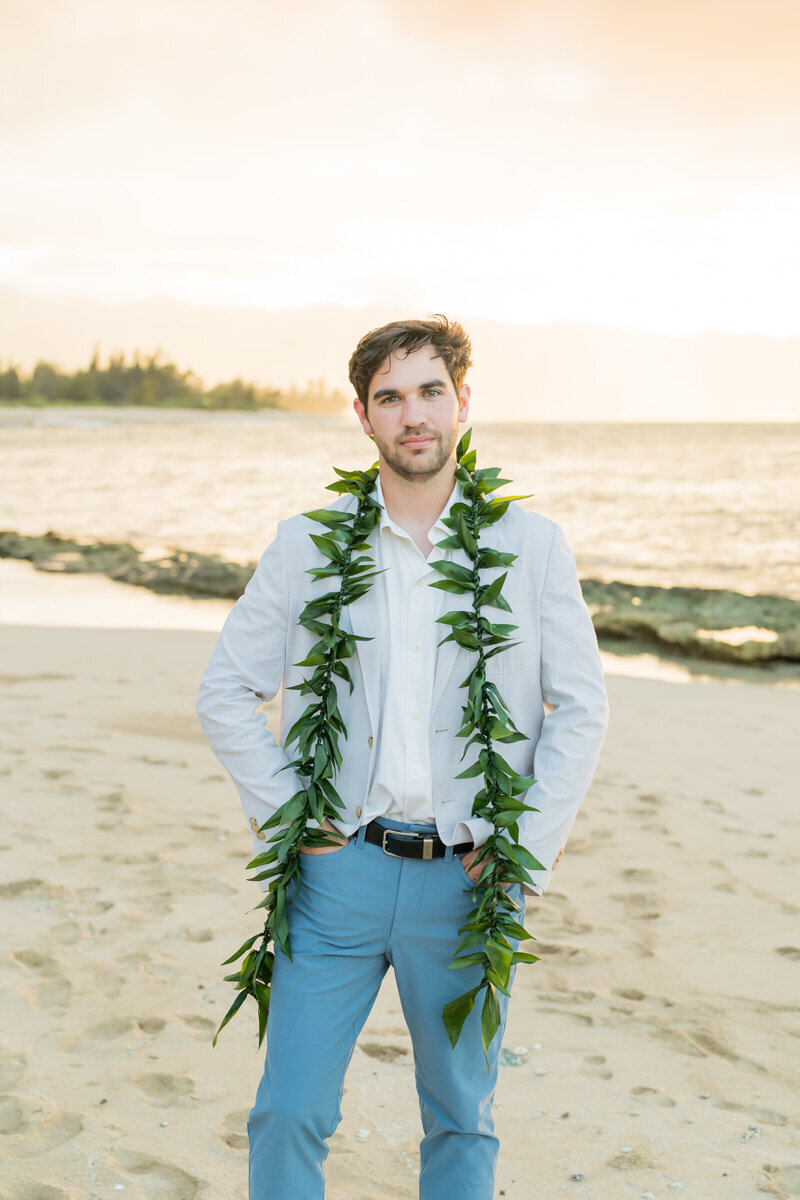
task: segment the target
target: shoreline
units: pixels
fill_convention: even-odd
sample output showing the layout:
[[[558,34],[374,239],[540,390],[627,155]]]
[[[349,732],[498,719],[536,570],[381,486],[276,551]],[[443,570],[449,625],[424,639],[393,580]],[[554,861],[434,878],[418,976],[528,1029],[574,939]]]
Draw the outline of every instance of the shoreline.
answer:
[[[11,627],[60,629],[66,636],[73,630],[162,631],[219,633],[233,602],[174,594],[161,594],[110,579],[98,574],[37,572],[29,562],[0,558],[0,630]],[[800,688],[800,670],[792,663],[737,664],[670,653],[645,642],[601,638],[599,644],[605,675],[657,680],[679,684],[720,682],[751,683],[758,686]]]
[[[644,646],[659,657],[681,655],[689,659],[761,667],[800,662],[800,601],[772,594],[750,594],[722,589],[677,586],[669,587],[587,578],[580,582],[599,639],[611,653],[618,643],[623,655],[630,646]],[[234,602],[241,594],[257,564],[226,561],[219,555],[177,549],[150,556],[129,542],[80,541],[50,532],[38,536],[0,530],[0,561],[28,562],[38,572],[52,576],[98,575],[155,594]]]

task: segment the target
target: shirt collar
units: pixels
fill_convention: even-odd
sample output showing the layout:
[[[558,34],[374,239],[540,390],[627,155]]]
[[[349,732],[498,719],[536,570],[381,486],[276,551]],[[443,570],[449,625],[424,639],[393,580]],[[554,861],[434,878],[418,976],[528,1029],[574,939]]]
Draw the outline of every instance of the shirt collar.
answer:
[[[444,523],[444,518],[448,517],[453,504],[462,499],[460,485],[457,480],[444,508],[428,532],[429,540],[435,545],[438,538],[432,535],[436,534],[443,538],[451,536],[452,532]],[[387,510],[381,485],[380,477],[378,477],[375,490],[375,497],[381,505],[381,515],[379,525],[379,531],[382,535],[387,529],[397,535],[410,540],[410,535],[392,520]]]

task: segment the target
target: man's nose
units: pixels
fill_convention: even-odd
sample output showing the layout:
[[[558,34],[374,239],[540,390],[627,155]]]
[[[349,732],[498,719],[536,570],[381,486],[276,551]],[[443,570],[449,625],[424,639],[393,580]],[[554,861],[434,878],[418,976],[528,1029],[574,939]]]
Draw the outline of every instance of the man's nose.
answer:
[[[408,427],[415,427],[424,423],[424,406],[421,398],[417,392],[411,392],[406,396],[403,408],[403,418],[404,424]]]

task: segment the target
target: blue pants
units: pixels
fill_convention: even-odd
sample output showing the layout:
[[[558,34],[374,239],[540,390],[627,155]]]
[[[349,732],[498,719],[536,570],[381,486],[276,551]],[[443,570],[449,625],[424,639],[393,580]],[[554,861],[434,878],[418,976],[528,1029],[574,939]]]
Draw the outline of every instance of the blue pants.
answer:
[[[442,1006],[480,981],[479,968],[448,970],[459,930],[473,904],[471,884],[457,856],[427,861],[393,858],[365,840],[363,828],[344,848],[326,855],[302,856],[302,879],[291,900],[289,912],[292,962],[278,952],[274,966],[265,1069],[248,1122],[250,1146],[250,1200],[323,1200],[325,1189],[323,1164],[328,1152],[327,1142],[339,1123],[345,1073],[358,1036],[370,1012],[387,969],[393,967],[403,1012],[411,1035],[423,1131],[419,1186],[421,1200],[492,1200],[498,1144],[491,1111],[508,1000],[499,994],[503,1025],[490,1046],[488,1073],[480,1038],[481,994],[453,1050],[441,1017]],[[393,829],[424,830],[431,827],[384,820],[380,822]],[[510,893],[523,912],[522,887],[513,884]]]

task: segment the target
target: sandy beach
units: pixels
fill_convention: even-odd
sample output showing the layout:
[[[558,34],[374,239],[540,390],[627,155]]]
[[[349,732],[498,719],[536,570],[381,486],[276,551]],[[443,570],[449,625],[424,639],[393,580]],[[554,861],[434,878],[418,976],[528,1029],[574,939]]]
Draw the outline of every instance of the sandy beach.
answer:
[[[257,885],[245,882],[250,840],[234,789],[207,749],[193,712],[194,692],[215,634],[197,631],[33,628],[0,627],[0,805],[0,1196],[5,1200],[77,1200],[88,1197],[159,1200],[242,1200],[246,1195],[246,1117],[260,1073],[254,1013],[239,1015],[212,1050],[211,1037],[232,996],[219,962],[259,926]],[[800,689],[734,682],[681,683],[611,676],[611,724],[600,767],[550,891],[529,905],[527,922],[543,960],[517,975],[495,1108],[502,1143],[497,1194],[512,1200],[683,1196],[705,1200],[800,1196],[800,1149],[797,1055],[800,1026],[800,844],[795,809],[800,763]],[[357,1046],[328,1166],[330,1200],[412,1200],[416,1195],[418,1119],[410,1046],[390,976]]]

